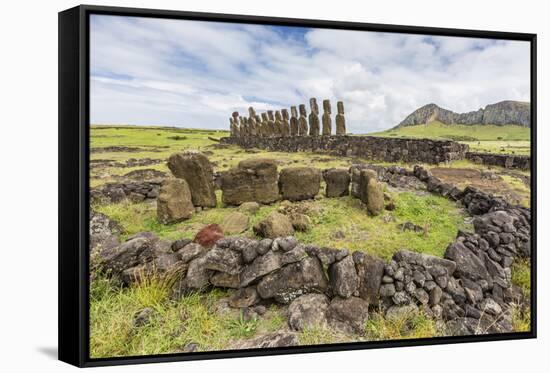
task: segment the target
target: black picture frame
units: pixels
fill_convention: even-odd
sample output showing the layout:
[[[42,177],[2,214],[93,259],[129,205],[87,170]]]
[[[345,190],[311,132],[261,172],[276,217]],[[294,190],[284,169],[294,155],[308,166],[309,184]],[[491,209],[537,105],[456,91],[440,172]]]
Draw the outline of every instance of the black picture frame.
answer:
[[[59,99],[59,245],[58,249],[59,273],[59,335],[59,360],[81,367],[241,357],[396,347],[536,338],[537,332],[536,273],[537,263],[536,240],[536,183],[537,179],[536,164],[537,85],[536,62],[536,34],[394,25],[303,19],[299,19],[205,13],[163,10],[81,5],[59,13]],[[130,16],[239,23],[245,23],[355,30],[395,33],[422,34],[526,41],[530,43],[531,59],[531,194],[532,217],[531,248],[531,332],[453,337],[439,337],[427,339],[394,340],[281,348],[187,353],[93,359],[89,358],[89,311],[88,306],[89,284],[88,270],[89,258],[88,252],[89,234],[89,116],[89,18],[91,14]]]

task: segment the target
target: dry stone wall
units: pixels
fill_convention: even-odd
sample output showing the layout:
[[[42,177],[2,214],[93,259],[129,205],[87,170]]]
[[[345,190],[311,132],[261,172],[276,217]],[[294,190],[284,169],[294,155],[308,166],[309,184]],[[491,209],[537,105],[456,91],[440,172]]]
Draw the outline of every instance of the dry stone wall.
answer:
[[[294,152],[306,151],[317,153],[351,157],[357,157],[374,160],[389,162],[423,163],[434,164],[456,160],[464,159],[469,147],[465,144],[461,144],[454,141],[419,139],[409,139],[387,138],[367,136],[306,136],[284,137],[264,137],[243,136],[239,137],[226,137],[221,139],[219,143],[237,145],[246,149],[257,148],[271,151]]]
[[[361,333],[372,309],[379,309],[390,319],[421,311],[444,324],[448,335],[461,335],[509,332],[513,331],[511,319],[514,305],[525,301],[522,291],[511,283],[511,265],[519,258],[529,258],[531,254],[531,209],[511,205],[502,199],[470,187],[463,189],[442,182],[418,165],[413,170],[397,167],[374,167],[367,165],[353,165],[349,171],[349,180],[340,172],[326,171],[324,177],[339,185],[337,195],[351,179],[351,190],[361,198],[365,184],[370,186],[373,181],[399,182],[406,186],[420,183],[429,191],[461,203],[473,218],[474,232],[458,232],[456,238],[447,248],[443,258],[404,250],[397,251],[389,263],[364,253],[300,243],[295,237],[284,235],[273,238],[255,239],[239,237],[224,237],[219,227],[208,226],[193,240],[165,241],[148,232],[135,235],[121,244],[106,232],[112,226],[104,216],[96,216],[92,239],[102,270],[127,285],[149,274],[177,276],[171,294],[176,298],[189,293],[217,287],[236,289],[229,299],[229,306],[242,309],[249,314],[260,313],[266,302],[288,305],[288,324],[291,329],[298,330],[318,324],[327,325],[345,333]],[[239,167],[254,177],[268,177],[276,187],[276,175],[270,162],[263,161],[259,163],[247,162]],[[309,175],[319,181],[321,173]]]
[[[493,154],[492,153],[466,152],[466,159],[470,160],[476,163],[487,165],[498,166],[506,168],[515,168],[525,170],[530,170],[531,166],[531,157],[526,155]]]

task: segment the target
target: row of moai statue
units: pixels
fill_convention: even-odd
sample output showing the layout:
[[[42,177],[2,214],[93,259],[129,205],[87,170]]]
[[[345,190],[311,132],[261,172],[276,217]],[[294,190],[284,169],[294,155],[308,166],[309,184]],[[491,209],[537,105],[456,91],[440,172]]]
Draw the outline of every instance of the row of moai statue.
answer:
[[[230,132],[232,137],[244,137],[248,136],[271,137],[304,136],[330,136],[332,132],[331,105],[329,100],[323,100],[323,114],[320,121],[319,116],[319,109],[315,98],[311,98],[310,101],[311,112],[307,118],[306,108],[304,104],[299,105],[299,115],[295,105],[290,108],[291,112],[290,117],[287,109],[276,111],[269,110],[261,115],[257,115],[253,107],[249,107],[249,117],[241,117],[238,112],[234,112],[230,121]],[[346,129],[344,111],[344,106],[342,101],[337,101],[337,114],[335,118],[336,126],[336,135],[346,135]]]

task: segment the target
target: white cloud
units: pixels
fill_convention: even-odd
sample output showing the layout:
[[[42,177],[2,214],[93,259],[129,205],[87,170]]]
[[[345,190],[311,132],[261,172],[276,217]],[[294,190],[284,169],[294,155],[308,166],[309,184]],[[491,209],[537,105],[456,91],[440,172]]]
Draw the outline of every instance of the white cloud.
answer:
[[[235,110],[245,114],[249,106],[254,106],[258,112],[307,103],[310,97],[344,101],[349,132],[364,133],[392,127],[413,110],[431,101],[455,111],[469,111],[505,99],[529,100],[529,43],[453,37],[443,37],[320,29],[307,29],[175,20],[105,16],[93,16],[91,31],[91,118],[93,123],[120,123],[172,125],[208,128],[227,128],[229,115]]]

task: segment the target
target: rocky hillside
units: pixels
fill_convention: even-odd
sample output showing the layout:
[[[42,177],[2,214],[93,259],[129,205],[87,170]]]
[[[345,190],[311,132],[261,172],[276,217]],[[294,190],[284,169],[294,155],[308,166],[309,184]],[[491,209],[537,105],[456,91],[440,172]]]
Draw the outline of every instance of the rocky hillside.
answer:
[[[440,107],[433,102],[418,109],[406,117],[396,128],[424,124],[435,121],[439,121],[445,124],[463,124],[467,125],[480,124],[506,125],[510,124],[519,125],[526,127],[530,127],[530,104],[527,102],[511,101],[503,101],[498,103],[487,105],[484,109],[480,108],[479,110],[465,113],[457,113]]]

